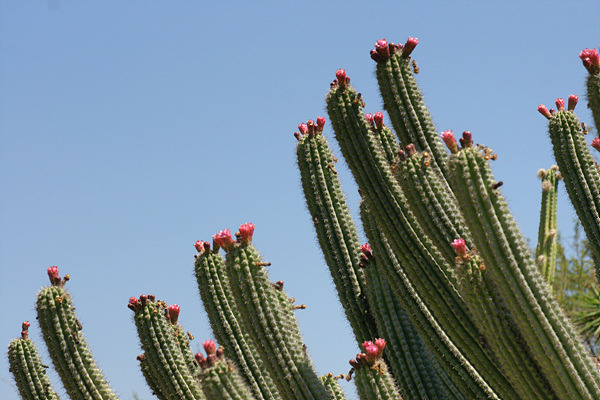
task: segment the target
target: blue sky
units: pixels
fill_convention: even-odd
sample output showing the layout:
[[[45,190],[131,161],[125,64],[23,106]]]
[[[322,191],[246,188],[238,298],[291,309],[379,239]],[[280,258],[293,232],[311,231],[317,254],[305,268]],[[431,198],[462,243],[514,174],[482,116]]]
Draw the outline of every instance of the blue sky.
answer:
[[[233,230],[246,221],[256,224],[255,243],[269,262],[272,280],[284,280],[287,292],[309,308],[297,313],[307,345],[319,372],[347,372],[357,350],[336,298],[305,206],[295,162],[296,124],[325,114],[324,98],[336,69],[343,67],[366,100],[368,113],[382,110],[369,51],[379,37],[403,43],[410,34],[421,40],[413,55],[420,65],[418,79],[438,130],[471,131],[475,141],[492,147],[500,156],[493,169],[525,235],[536,242],[540,192],[536,171],[554,164],[544,118],[535,111],[540,102],[552,107],[555,98],[578,93],[583,99],[585,71],[577,55],[581,49],[600,45],[600,3],[593,1],[567,3],[549,2],[422,2],[418,4],[339,2],[181,2],[138,1],[89,3],[52,0],[35,2],[3,1],[0,5],[0,219],[1,315],[0,340],[6,344],[19,334],[22,320],[32,320],[31,334],[49,364],[34,315],[35,293],[48,282],[45,269],[52,264],[73,277],[69,285],[87,339],[107,377],[122,399],[132,399],[133,392],[150,399],[135,357],[141,352],[127,299],[147,292],[182,307],[181,322],[196,336],[195,347],[211,336],[193,277],[193,243],[226,228]],[[5,357],[0,360],[0,398],[18,399]],[[563,192],[559,204],[559,227],[565,236],[570,235],[574,213]],[[338,166],[351,207],[357,211],[356,186],[345,169]],[[591,116],[582,99],[576,111],[589,124]],[[56,375],[51,374],[55,387],[62,391]],[[329,124],[324,133],[332,138]]]

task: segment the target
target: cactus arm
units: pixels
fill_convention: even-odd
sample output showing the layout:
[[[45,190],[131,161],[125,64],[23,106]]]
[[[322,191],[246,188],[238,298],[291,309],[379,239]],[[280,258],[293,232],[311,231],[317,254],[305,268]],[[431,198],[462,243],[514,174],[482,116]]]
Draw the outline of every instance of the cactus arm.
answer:
[[[240,227],[241,242],[237,245],[233,240],[229,231],[225,230],[213,236],[213,240],[227,252],[226,267],[235,301],[240,313],[244,327],[256,341],[259,354],[270,372],[282,398],[298,400],[303,399],[328,399],[329,395],[319,379],[305,350],[291,304],[283,291],[282,285],[275,285],[270,282],[267,272],[256,249],[251,244],[252,235],[254,228],[253,224],[245,224]]]
[[[155,373],[157,371],[149,361],[148,361],[145,353],[137,356],[137,359],[140,363],[140,368],[144,377],[146,382],[151,390],[153,394],[159,398],[159,400],[169,400],[168,394],[164,391],[160,376]]]
[[[483,153],[474,147],[467,147],[456,153],[451,160],[451,183],[465,217],[473,234],[473,240],[487,267],[486,271],[497,286],[503,301],[526,340],[532,354],[558,398],[599,398],[598,372],[588,359],[569,322],[553,298],[534,263],[528,248],[508,210],[506,203],[498,191],[486,158]]]
[[[407,265],[406,272],[439,324],[447,333],[455,344],[470,362],[488,381],[494,392],[503,397],[515,397],[514,390],[502,375],[494,361],[493,357],[480,342],[481,337],[467,315],[466,306],[460,297],[453,282],[452,267],[441,255],[423,231],[419,221],[414,216],[407,202],[379,148],[356,101],[357,93],[346,85],[339,84],[334,84],[327,98],[327,106],[341,149],[374,216],[402,265]]]
[[[224,352],[222,348],[217,349],[215,344],[212,340],[204,341],[204,348],[207,354],[206,358],[200,353],[196,354],[196,359],[198,363],[200,371],[198,377],[203,391],[207,398],[213,400],[255,400],[250,389],[245,385],[244,381],[230,361],[224,357]]]
[[[572,111],[577,101],[577,96],[571,95],[569,99],[569,109],[564,111],[564,100],[557,98],[557,104],[563,104],[562,110],[560,110],[552,116],[543,105],[537,108],[542,113],[546,110],[549,121],[549,132],[552,143],[554,154],[570,199],[581,222],[589,242],[592,256],[596,269],[596,273],[600,276],[600,174],[587,146],[579,121]]]
[[[358,344],[377,335],[376,326],[366,298],[364,270],[358,267],[360,250],[358,234],[345,200],[337,173],[334,168],[335,159],[322,133],[325,118],[319,117],[317,127],[310,120],[305,134],[301,136],[297,148],[298,163],[303,187],[309,211],[313,220],[317,235],[341,302]],[[302,123],[300,131],[305,131]]]
[[[196,247],[199,253],[196,258],[195,267],[195,273],[201,298],[206,311],[214,334],[219,344],[226,350],[228,358],[232,361],[250,389],[258,400],[277,400],[281,398],[275,389],[274,383],[269,375],[263,361],[260,359],[256,346],[249,333],[243,330],[240,313],[235,303],[225,268],[225,262],[217,252],[211,250],[210,243],[206,242],[197,242]]]
[[[329,373],[320,377],[321,381],[327,390],[330,395],[332,400],[346,400],[346,398],[342,388],[341,387],[338,382],[338,379],[343,379],[344,375],[334,376],[333,373]]]
[[[40,356],[34,344],[29,338],[28,329],[30,325],[28,321],[22,323],[22,331],[20,339],[16,339],[10,342],[8,350],[9,368],[12,373],[20,395],[23,400],[59,400],[59,397],[52,387],[46,371],[46,368],[42,363]]]
[[[410,54],[418,42],[415,38],[409,38],[404,47],[380,40],[376,44],[376,49],[372,51],[373,57],[377,62],[376,73],[380,90],[384,103],[384,107],[390,117],[393,126],[402,144],[414,143],[418,151],[428,151],[432,156],[433,168],[440,171],[446,176],[445,165],[447,154],[435,130],[432,118],[423,100],[412,71]]]
[[[191,374],[171,325],[166,316],[166,303],[154,300],[154,296],[141,295],[139,300],[134,297],[130,298],[128,306],[134,313],[134,319],[142,347],[151,366],[154,370],[155,377],[159,377],[161,384],[161,390],[165,392],[168,398],[175,398],[183,400],[201,400],[205,399],[195,378]]]
[[[63,281],[58,275],[58,268],[50,267],[48,271],[52,285],[41,290],[38,295],[37,304],[38,320],[48,349],[54,365],[69,396],[73,400],[100,400],[117,399],[95,362],[83,336],[81,332],[81,326],[75,314],[70,294],[64,289],[64,284],[68,279],[68,274]]]
[[[558,167],[554,167],[545,171],[541,169],[538,174],[542,180],[542,194],[539,229],[538,232],[538,243],[536,248],[535,257],[538,266],[542,275],[551,289],[553,285],[556,264],[557,252],[557,189],[559,177],[558,172]]]

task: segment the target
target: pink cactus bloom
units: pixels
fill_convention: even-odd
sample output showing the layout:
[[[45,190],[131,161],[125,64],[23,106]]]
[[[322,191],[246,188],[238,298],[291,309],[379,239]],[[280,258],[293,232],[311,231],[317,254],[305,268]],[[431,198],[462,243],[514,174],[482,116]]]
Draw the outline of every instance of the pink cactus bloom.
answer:
[[[373,116],[371,113],[369,113],[365,115],[365,118],[371,127],[374,127],[374,123]]]
[[[22,330],[24,331],[28,330],[28,329],[31,325],[29,321],[24,321],[22,324]]]
[[[598,50],[594,48],[595,49],[585,49],[580,52],[579,56],[582,61],[584,66],[590,74],[594,74],[600,72],[600,60]]]
[[[409,57],[412,52],[416,46],[419,42],[418,38],[413,37],[409,37],[402,50],[402,56],[406,58]]]
[[[460,238],[455,240],[452,243],[452,245],[457,254],[461,257],[465,257],[467,254],[466,245],[464,239]]]
[[[380,55],[382,59],[388,59],[390,56],[389,47],[388,42],[384,39],[379,39],[375,44],[375,48],[376,52]]]
[[[451,129],[446,131],[442,132],[441,137],[442,139],[449,149],[453,154],[458,152],[458,145],[455,138],[453,133]]]
[[[59,275],[59,271],[57,266],[52,266],[47,269],[48,276],[52,285],[58,285],[61,281],[61,279]]]
[[[548,119],[549,119],[553,116],[551,114],[545,105],[540,104],[537,108],[538,112],[544,116]]]
[[[374,341],[374,345],[378,348],[378,356],[380,357],[382,354],[387,344],[387,343],[384,339],[380,338],[379,338]]]
[[[240,225],[239,230],[240,235],[243,243],[248,243],[252,241],[253,234],[255,227],[255,225],[251,223],[248,223]]]
[[[304,123],[302,123],[298,125],[298,129],[301,134],[303,135],[307,133],[308,131],[308,126]]]
[[[203,347],[207,355],[216,354],[216,345],[214,341],[212,340],[208,340],[204,342],[203,343]]]
[[[336,77],[337,82],[340,87],[343,87],[349,84],[350,80],[350,78],[346,75],[346,71],[343,69],[338,69],[336,72]]]
[[[326,121],[326,119],[325,118],[320,116],[321,117],[317,117],[317,125],[318,131],[323,131]]]
[[[204,249],[204,242],[199,240],[196,242],[195,242],[194,246],[198,253],[201,253]]]
[[[215,244],[221,247],[227,251],[228,251],[233,248],[235,242],[232,237],[231,232],[227,229],[225,229],[212,236]]]
[[[372,254],[372,250],[369,243],[366,243],[362,245],[361,248],[362,253],[366,255]]]
[[[171,323],[176,324],[180,313],[180,311],[181,307],[178,305],[177,304],[173,304],[168,307],[168,312]]]
[[[376,112],[373,117],[373,119],[378,129],[379,128],[383,127],[383,113],[381,112]]]
[[[593,139],[591,143],[591,146],[597,150],[600,151],[600,138],[597,137]]]
[[[565,102],[563,98],[558,98],[555,100],[555,104],[556,106],[558,111],[562,111],[564,110]]]
[[[366,351],[366,348],[370,346],[374,346],[374,343],[371,341],[366,341],[362,343],[361,346],[363,349],[364,350]]]
[[[578,96],[573,94],[569,96],[568,101],[568,110],[570,111],[574,111],[578,101]]]

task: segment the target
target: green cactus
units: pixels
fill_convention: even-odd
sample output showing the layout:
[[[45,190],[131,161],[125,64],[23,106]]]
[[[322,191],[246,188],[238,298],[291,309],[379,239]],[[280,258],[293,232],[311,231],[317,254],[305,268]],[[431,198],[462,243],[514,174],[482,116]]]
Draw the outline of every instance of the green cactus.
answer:
[[[540,171],[543,186],[538,245],[534,256],[516,225],[489,166],[496,156],[488,147],[474,144],[469,130],[457,142],[451,130],[438,136],[413,74],[419,69],[410,57],[419,40],[410,37],[404,46],[379,40],[371,52],[383,101],[397,136],[383,124],[383,113],[363,114],[364,98],[351,85],[344,69],[338,70],[325,101],[339,147],[358,185],[362,197],[360,218],[370,244],[360,245],[358,231],[345,200],[335,166],[336,160],[323,134],[325,118],[299,125],[297,152],[300,175],[311,220],[359,350],[345,379],[354,380],[360,400],[600,399],[600,372],[551,292],[556,256],[557,179],[561,176],[590,242],[593,256],[600,274],[600,174],[584,140],[585,128],[573,113],[578,97],[556,100],[557,110],[537,107],[549,121],[549,130],[558,167]],[[242,224],[234,238],[228,229],[213,235],[213,244],[196,241],[195,277],[216,341],[204,341],[205,355],[192,353],[189,335],[178,322],[180,308],[144,295],[129,300],[143,351],[138,357],[142,374],[159,400],[191,399],[272,400],[345,400],[339,381],[344,374],[318,376],[309,357],[294,314],[299,308],[283,289],[283,282],[271,282],[263,260],[252,244],[254,224]],[[55,266],[47,269],[52,285],[38,293],[38,319],[53,362],[70,399],[116,399],[88,351],[69,296]],[[9,345],[9,365],[23,399],[57,399],[24,323],[22,337]],[[586,49],[579,55],[589,73],[587,81],[589,103],[597,128],[600,123],[600,63],[597,50]],[[600,150],[600,138],[593,139],[592,146]]]

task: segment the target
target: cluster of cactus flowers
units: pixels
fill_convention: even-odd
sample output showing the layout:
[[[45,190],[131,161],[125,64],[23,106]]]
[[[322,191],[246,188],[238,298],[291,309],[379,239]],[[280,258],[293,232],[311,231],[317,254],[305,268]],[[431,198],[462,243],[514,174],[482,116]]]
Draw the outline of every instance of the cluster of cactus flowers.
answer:
[[[534,255],[516,226],[489,165],[498,156],[489,148],[475,143],[469,130],[457,140],[451,129],[438,134],[413,77],[419,70],[411,56],[419,41],[411,36],[403,46],[379,39],[371,53],[385,109],[394,129],[385,126],[383,112],[363,113],[364,99],[352,86],[344,68],[337,71],[325,101],[335,136],[361,193],[360,216],[368,243],[361,244],[335,169],[336,160],[323,133],[327,121],[322,117],[299,124],[296,136],[298,164],[307,205],[319,242],[360,353],[351,361],[348,374],[317,374],[301,336],[294,312],[301,307],[283,289],[283,281],[271,282],[265,263],[252,243],[254,224],[242,224],[234,235],[227,228],[212,236],[212,242],[196,241],[195,272],[199,290],[215,339],[203,342],[205,354],[192,354],[190,342],[194,337],[179,324],[181,308],[147,295],[129,298],[143,353],[138,357],[142,374],[158,399],[315,399],[346,399],[338,379],[354,380],[360,400],[391,399],[600,399],[600,370],[595,359],[585,350],[572,324],[557,304],[551,288],[556,260],[556,201],[558,180],[562,179],[588,237],[596,270],[600,274],[600,172],[585,140],[586,128],[574,114],[578,96],[555,100],[555,110],[540,105],[537,110],[549,120],[549,131],[557,165],[539,171],[542,189],[538,243]],[[51,285],[38,293],[38,321],[52,360],[70,399],[117,399],[91,356],[65,285],[70,276],[61,277],[56,266],[47,269]],[[57,399],[29,333],[30,322],[24,322],[21,337],[9,345],[9,363],[22,399]],[[584,49],[579,56],[588,72],[587,96],[597,130],[600,126],[600,63],[597,49]],[[600,138],[593,138],[591,146],[600,151]]]

